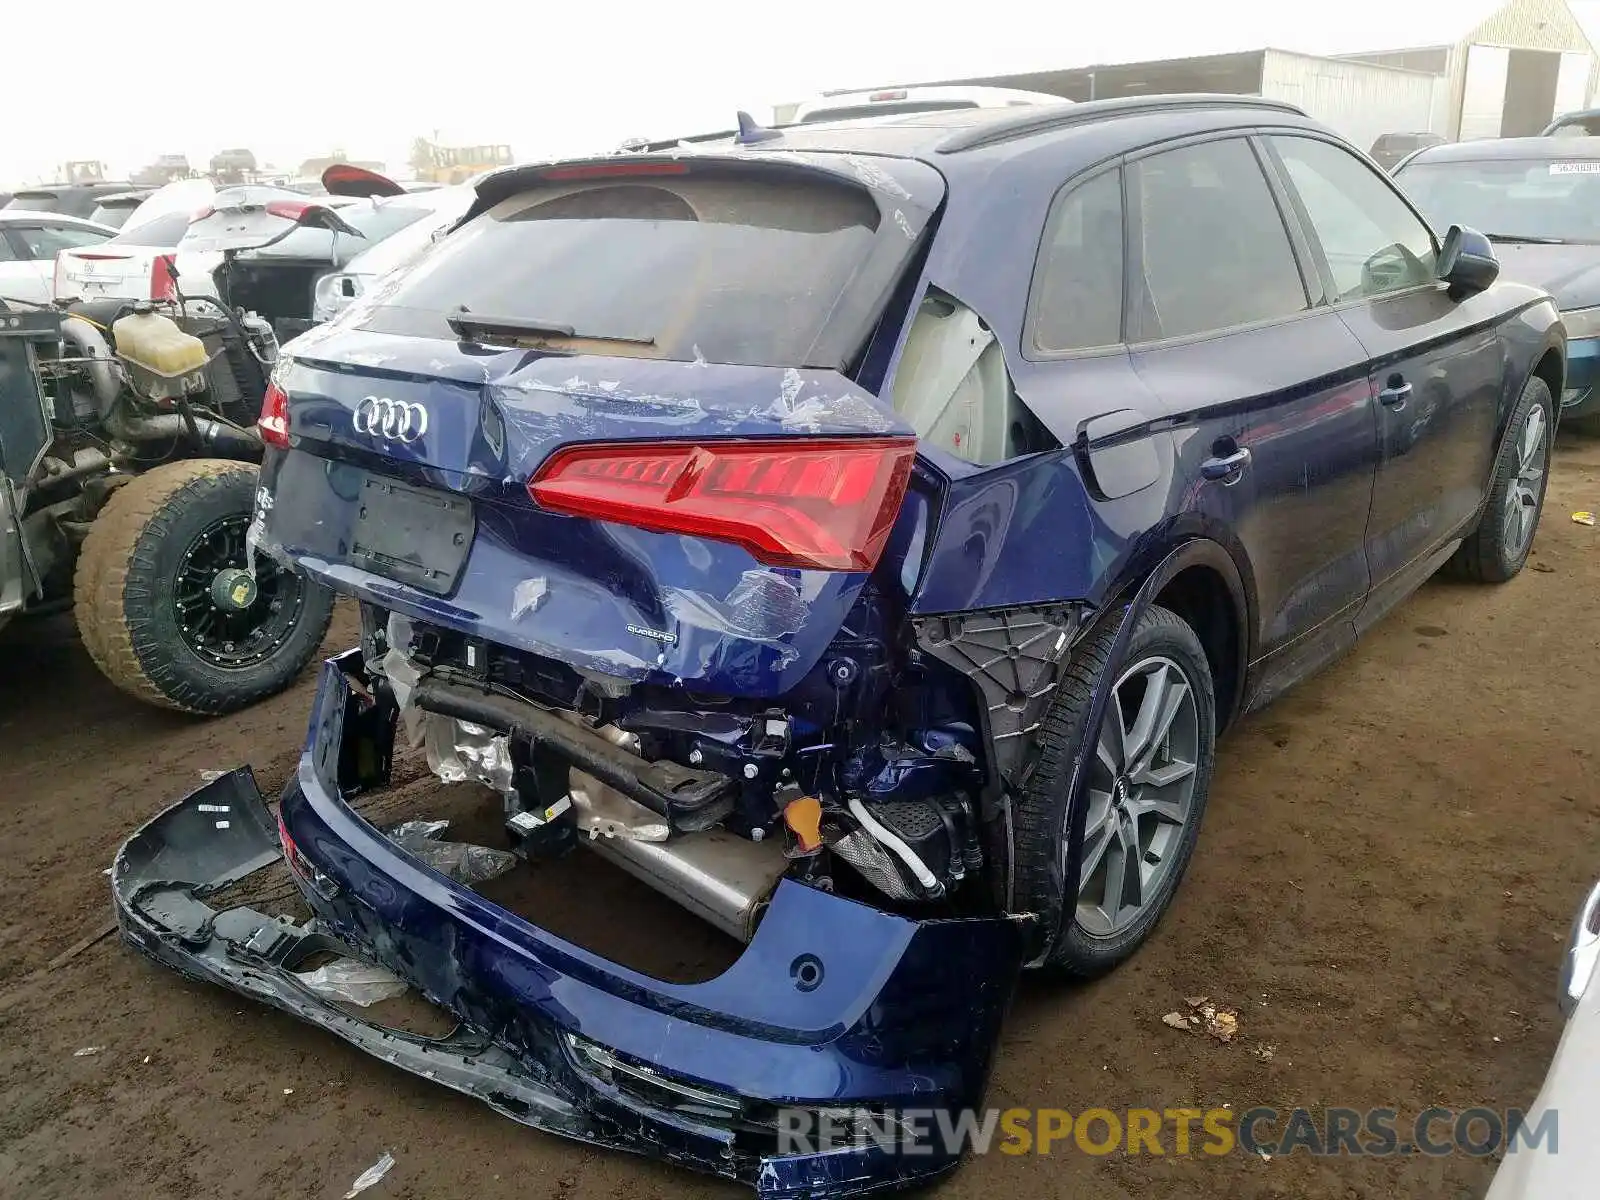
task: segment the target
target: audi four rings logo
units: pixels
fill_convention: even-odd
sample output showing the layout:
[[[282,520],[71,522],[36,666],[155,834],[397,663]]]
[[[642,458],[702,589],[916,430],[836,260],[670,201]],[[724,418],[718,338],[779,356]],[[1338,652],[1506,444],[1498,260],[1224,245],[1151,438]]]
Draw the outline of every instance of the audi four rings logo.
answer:
[[[428,411],[419,403],[395,401],[385,397],[367,396],[357,406],[352,416],[352,425],[357,432],[405,444],[412,444],[426,433],[428,426]]]

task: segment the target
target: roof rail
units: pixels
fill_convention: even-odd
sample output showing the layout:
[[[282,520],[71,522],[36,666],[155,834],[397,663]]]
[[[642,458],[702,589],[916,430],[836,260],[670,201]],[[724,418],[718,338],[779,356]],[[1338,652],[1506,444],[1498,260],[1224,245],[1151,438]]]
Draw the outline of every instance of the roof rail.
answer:
[[[1005,113],[1003,117],[961,129],[939,143],[936,148],[939,153],[949,154],[984,147],[1035,134],[1092,123],[1119,116],[1201,108],[1249,108],[1285,113],[1303,117],[1308,116],[1302,109],[1286,102],[1247,95],[1197,93],[1113,98],[1061,106],[1045,105],[994,110]]]

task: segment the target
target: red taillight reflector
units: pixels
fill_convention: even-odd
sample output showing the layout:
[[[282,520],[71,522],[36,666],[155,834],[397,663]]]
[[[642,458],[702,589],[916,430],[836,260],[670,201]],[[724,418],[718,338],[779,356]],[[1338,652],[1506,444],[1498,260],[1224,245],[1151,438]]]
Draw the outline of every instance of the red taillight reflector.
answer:
[[[544,178],[552,180],[573,180],[633,176],[654,176],[683,175],[688,173],[688,166],[680,162],[649,162],[633,163],[629,162],[559,167],[552,167],[543,172]]]
[[[301,200],[276,199],[266,202],[265,211],[271,215],[297,222],[301,220],[307,210],[315,206],[312,202]]]
[[[693,444],[610,444],[573,446],[555,453],[528,484],[529,493],[541,507],[554,512],[736,543],[766,565],[867,572],[875,565],[899,511],[915,457],[915,439],[908,438],[771,440]]]
[[[285,392],[275,384],[269,384],[264,393],[261,412],[257,425],[262,440],[268,445],[283,449],[290,447],[288,400]]]
[[[167,255],[155,255],[151,266],[150,292],[153,301],[175,301],[178,297],[176,278],[175,256]]]
[[[906,99],[908,93],[903,89],[875,91],[869,95],[869,102],[897,101]]]

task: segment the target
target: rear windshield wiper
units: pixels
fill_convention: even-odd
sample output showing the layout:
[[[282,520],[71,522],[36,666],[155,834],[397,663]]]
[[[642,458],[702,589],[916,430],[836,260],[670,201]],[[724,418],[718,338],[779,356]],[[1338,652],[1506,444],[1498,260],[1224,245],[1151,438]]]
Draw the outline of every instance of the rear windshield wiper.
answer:
[[[1489,233],[1484,235],[1488,240],[1510,243],[1536,244],[1553,245],[1566,244],[1569,239],[1528,235],[1495,233]]]
[[[474,340],[473,334],[526,334],[570,339],[652,346],[656,344],[654,338],[599,334],[581,333],[569,324],[538,318],[487,315],[472,313],[463,305],[446,317],[446,322],[453,332],[465,340]]]

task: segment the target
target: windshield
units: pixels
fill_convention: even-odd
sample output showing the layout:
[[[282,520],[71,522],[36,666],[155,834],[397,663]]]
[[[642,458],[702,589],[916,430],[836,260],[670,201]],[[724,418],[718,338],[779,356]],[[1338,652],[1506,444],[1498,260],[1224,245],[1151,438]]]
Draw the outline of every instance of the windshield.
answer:
[[[1395,180],[1439,230],[1459,223],[1501,239],[1523,238],[1600,243],[1600,161],[1490,160],[1451,162],[1416,162],[1397,173]]]
[[[805,366],[830,316],[873,246],[880,213],[868,192],[819,175],[802,180],[707,173],[691,177],[598,182],[527,191],[503,201],[452,235],[413,269],[368,317],[366,327],[384,332],[455,339],[445,318],[465,305],[473,315],[553,323],[570,328],[577,337],[647,341],[652,357],[754,365]]]
[[[1589,117],[1566,119],[1552,127],[1548,132],[1549,136],[1569,138],[1576,138],[1594,136],[1600,132],[1600,116],[1589,116]]]

